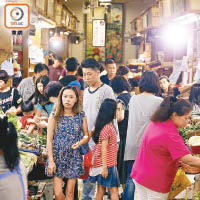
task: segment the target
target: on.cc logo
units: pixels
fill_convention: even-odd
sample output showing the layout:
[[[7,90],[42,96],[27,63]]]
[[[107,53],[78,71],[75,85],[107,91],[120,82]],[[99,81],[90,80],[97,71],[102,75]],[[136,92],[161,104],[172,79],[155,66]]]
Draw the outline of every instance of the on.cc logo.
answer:
[[[13,8],[10,12],[10,17],[13,19],[11,20],[17,21],[21,20],[23,18],[24,14],[23,10],[19,7],[17,7]]]

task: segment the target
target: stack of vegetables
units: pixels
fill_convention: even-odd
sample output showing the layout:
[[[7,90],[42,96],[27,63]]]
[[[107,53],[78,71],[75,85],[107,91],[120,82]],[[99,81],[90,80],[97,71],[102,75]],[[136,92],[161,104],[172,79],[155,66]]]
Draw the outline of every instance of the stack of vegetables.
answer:
[[[24,165],[26,169],[27,174],[32,171],[34,165],[36,164],[37,160],[37,156],[35,154],[26,152],[20,151],[20,158]]]

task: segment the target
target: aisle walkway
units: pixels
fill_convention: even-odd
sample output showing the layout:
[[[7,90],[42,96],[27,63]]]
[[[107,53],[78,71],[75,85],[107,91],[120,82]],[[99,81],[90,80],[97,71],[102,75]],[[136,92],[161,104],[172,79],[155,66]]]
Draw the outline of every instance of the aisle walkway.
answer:
[[[79,179],[78,182],[78,190],[79,194],[78,195],[80,200],[81,200],[82,194],[82,180]],[[108,199],[106,195],[105,195],[103,200],[107,200]],[[122,188],[120,186],[119,192],[121,193],[122,192]],[[137,195],[136,193],[134,200],[137,200]]]

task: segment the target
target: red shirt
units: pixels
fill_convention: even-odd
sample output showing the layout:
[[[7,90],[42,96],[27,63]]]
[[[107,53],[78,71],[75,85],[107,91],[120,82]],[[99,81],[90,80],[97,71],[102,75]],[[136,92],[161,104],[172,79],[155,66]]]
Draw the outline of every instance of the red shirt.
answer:
[[[31,124],[29,123],[27,123],[27,119],[33,119],[35,114],[32,116],[25,116],[21,117],[20,123],[21,121],[22,125],[21,129],[22,127],[22,129],[26,129],[26,126]]]
[[[131,176],[137,182],[145,187],[146,187],[157,192],[163,193],[167,193],[169,192],[175,176],[179,162],[179,158],[180,158],[190,153],[178,131],[175,125],[171,120],[168,120],[164,122],[150,122],[145,131],[141,145],[132,169]]]
[[[50,65],[49,67],[48,65],[49,71],[49,76],[48,74],[50,81],[58,81],[60,76],[63,69],[62,67],[58,67],[56,68],[52,66],[54,65]]]
[[[95,153],[94,162],[92,167],[94,168],[101,167],[103,166],[102,161],[101,149],[102,147],[102,140],[104,140],[108,138],[107,155],[107,167],[111,167],[117,165],[117,135],[114,128],[112,124],[106,124],[101,131],[99,138],[99,143],[95,145],[93,153]]]

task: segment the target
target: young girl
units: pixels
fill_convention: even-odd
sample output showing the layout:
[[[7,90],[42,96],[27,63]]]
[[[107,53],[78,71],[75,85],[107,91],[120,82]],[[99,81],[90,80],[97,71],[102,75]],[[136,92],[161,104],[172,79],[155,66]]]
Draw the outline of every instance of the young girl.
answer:
[[[33,133],[35,127],[35,123],[33,117],[34,119],[35,113],[35,111],[33,103],[30,101],[24,101],[26,102],[22,102],[21,107],[22,111],[24,116],[20,118],[22,119],[19,121],[22,123],[22,127],[21,128],[25,130],[28,133]]]
[[[120,187],[120,182],[116,165],[117,165],[117,135],[112,122],[116,115],[117,105],[116,101],[109,99],[105,99],[100,108],[96,121],[94,132],[92,136],[95,143],[94,151],[93,152],[94,156],[91,170],[89,180],[92,182],[98,182],[98,188],[96,198],[96,200],[102,200],[107,187],[109,189],[111,196],[111,200],[118,200],[118,187]]]
[[[74,189],[76,180],[79,176],[83,174],[83,159],[78,148],[79,146],[88,142],[88,134],[87,121],[84,113],[79,111],[79,98],[78,93],[75,87],[67,86],[62,89],[59,95],[56,107],[55,114],[53,111],[50,116],[48,124],[47,133],[47,145],[48,157],[49,161],[46,170],[47,174],[51,176],[53,175],[54,191],[56,200],[72,200],[74,196]],[[68,181],[66,189],[66,198],[64,195],[62,189],[62,184],[63,178],[68,178]],[[81,131],[83,131],[83,137],[79,142]]]

